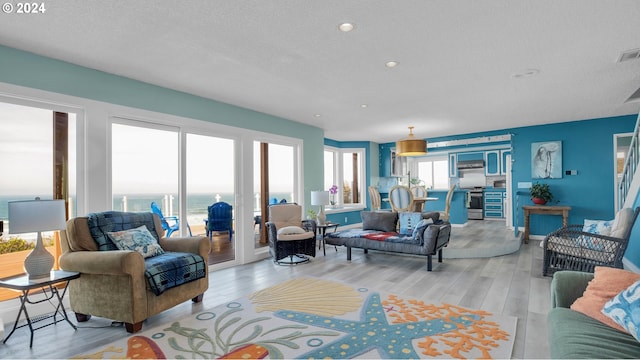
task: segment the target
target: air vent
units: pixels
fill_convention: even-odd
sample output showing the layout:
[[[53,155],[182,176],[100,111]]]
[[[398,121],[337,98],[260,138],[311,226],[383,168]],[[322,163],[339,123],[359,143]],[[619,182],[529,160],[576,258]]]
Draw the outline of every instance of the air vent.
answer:
[[[640,101],[640,88],[636,90],[625,102],[626,103]]]
[[[640,49],[632,49],[634,50],[629,50],[621,54],[618,60],[619,64],[621,62],[638,59],[640,58]]]

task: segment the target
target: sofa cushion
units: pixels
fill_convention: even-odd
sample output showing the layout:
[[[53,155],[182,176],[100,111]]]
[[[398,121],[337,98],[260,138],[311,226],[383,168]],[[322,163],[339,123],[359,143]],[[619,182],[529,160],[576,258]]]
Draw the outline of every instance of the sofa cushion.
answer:
[[[565,308],[552,308],[547,317],[547,325],[549,332],[549,342],[551,358],[556,359],[583,358],[583,359],[604,358],[618,359],[625,358],[640,358],[640,345],[631,335],[616,330],[601,322],[581,313]]]
[[[625,332],[623,328],[610,318],[602,313],[601,311],[606,302],[628,287],[636,281],[640,280],[640,274],[634,273],[626,270],[606,267],[599,267],[595,267],[593,280],[590,281],[582,297],[578,298],[571,306],[571,309],[580,312],[620,331]]]
[[[609,317],[622,327],[635,338],[639,341],[640,313],[640,281],[637,281],[626,289],[622,291],[612,299],[607,302],[602,309],[602,313]]]
[[[624,208],[619,210],[615,217],[612,225],[611,230],[610,236],[618,238],[622,238],[625,234],[628,228],[633,225],[634,217],[634,211],[630,208]]]
[[[113,232],[108,232],[107,234],[110,240],[121,250],[131,250],[136,251],[146,258],[163,254],[164,250],[160,246],[155,238],[150,233],[145,225],[140,226],[140,227],[132,229]]]
[[[395,232],[396,230],[398,215],[396,212],[381,212],[362,211],[361,214],[362,222],[363,226],[363,230],[374,230],[388,232]]]
[[[89,229],[92,236],[98,245],[98,250],[103,251],[118,250],[118,248],[110,239],[106,233],[113,232],[136,228],[140,226],[145,225],[156,241],[159,237],[156,231],[152,212],[144,213],[140,213],[113,211],[105,211],[107,212],[92,213],[88,214],[87,219]]]
[[[399,233],[405,235],[413,235],[414,230],[422,219],[422,214],[419,212],[400,212],[398,215],[400,224],[399,229]]]

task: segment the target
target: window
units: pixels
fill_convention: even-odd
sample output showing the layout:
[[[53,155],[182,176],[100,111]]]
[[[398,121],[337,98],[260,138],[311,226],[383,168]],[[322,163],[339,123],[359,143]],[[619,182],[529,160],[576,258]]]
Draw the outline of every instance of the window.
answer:
[[[449,180],[448,173],[448,160],[446,156],[426,157],[421,158],[416,161],[417,172],[415,170],[411,173],[416,173],[418,176],[412,178],[412,182],[417,182],[429,189],[447,189]],[[414,181],[414,179],[417,177],[418,181]]]
[[[8,222],[8,201],[27,200],[37,197],[44,199],[58,198],[67,200],[69,217],[75,216],[76,176],[76,114],[56,111],[47,107],[47,104],[20,105],[6,102],[0,102],[0,145],[0,167],[5,175],[0,178],[0,220],[4,222],[4,233],[0,238],[2,242],[15,241],[13,246],[3,246],[0,255],[0,263],[6,264],[0,272],[0,278],[23,273],[22,263],[31,250],[22,250],[24,245],[35,243],[36,233],[18,234],[11,234],[11,226]],[[43,232],[44,245],[56,258],[60,255],[56,232]],[[0,290],[0,300],[16,297],[17,293],[7,290]]]
[[[362,194],[365,184],[364,174],[365,170],[365,153],[364,149],[340,149],[325,147],[324,158],[324,190],[328,190],[334,185],[338,187],[337,194],[332,196],[332,200],[336,206],[347,206],[360,205],[364,206],[365,199]]]

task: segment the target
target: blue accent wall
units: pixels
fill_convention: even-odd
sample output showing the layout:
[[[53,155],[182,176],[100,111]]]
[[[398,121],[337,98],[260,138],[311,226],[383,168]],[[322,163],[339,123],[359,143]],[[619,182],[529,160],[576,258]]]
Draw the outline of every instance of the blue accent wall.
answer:
[[[614,168],[613,135],[619,133],[633,132],[638,115],[622,116],[516,128],[509,128],[501,130],[427,139],[430,142],[465,139],[497,135],[511,134],[513,192],[520,190],[526,195],[517,195],[517,201],[514,207],[516,225],[523,226],[523,216],[521,206],[533,204],[528,196],[528,189],[517,189],[518,182],[535,182],[548,183],[556,200],[555,205],[567,205],[572,207],[568,223],[581,224],[586,219],[611,219],[615,216],[614,201]],[[535,142],[562,141],[563,178],[538,180],[531,177],[531,144]],[[562,226],[561,218],[554,216],[532,215],[530,225],[531,235],[544,235]],[[384,170],[388,160],[388,151],[382,151],[394,146],[394,143],[380,144],[380,172]],[[446,148],[439,148],[438,151],[464,151],[465,145]],[[564,170],[577,170],[578,174],[569,176],[564,174]],[[496,146],[504,143],[491,143]]]

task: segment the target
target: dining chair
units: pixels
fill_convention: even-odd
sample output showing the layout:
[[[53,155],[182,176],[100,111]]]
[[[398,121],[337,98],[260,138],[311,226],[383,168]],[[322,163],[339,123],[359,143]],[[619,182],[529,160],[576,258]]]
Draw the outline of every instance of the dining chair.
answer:
[[[381,208],[381,198],[380,194],[378,190],[375,186],[369,186],[368,189],[371,205],[371,210],[374,211],[379,211]]]
[[[440,218],[444,221],[449,221],[450,217],[450,206],[453,195],[456,185],[457,184],[453,184],[447,193],[445,203],[445,207],[444,211],[440,211]]]
[[[417,197],[426,198],[428,193],[426,187],[424,186],[419,185],[415,185],[410,188],[410,189],[415,199],[415,197]]]
[[[413,209],[414,198],[412,193],[408,187],[403,185],[396,185],[391,188],[389,194],[389,200],[393,211],[398,212],[412,211]]]

